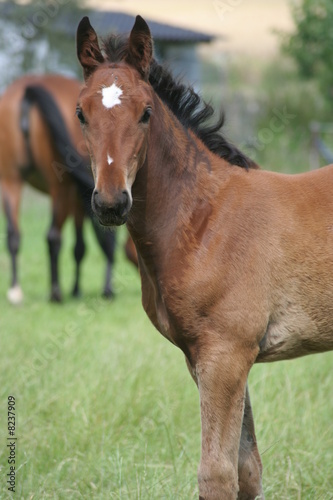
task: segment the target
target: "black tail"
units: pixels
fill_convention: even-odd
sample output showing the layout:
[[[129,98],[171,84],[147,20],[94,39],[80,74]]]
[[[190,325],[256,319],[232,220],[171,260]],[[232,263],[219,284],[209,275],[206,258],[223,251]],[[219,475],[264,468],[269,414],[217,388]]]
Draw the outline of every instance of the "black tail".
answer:
[[[47,126],[50,131],[53,143],[61,159],[61,163],[53,162],[53,168],[60,182],[64,173],[68,172],[77,184],[80,193],[82,197],[87,214],[91,211],[86,202],[91,194],[94,188],[93,180],[88,168],[88,163],[78,152],[73,144],[63,117],[53,97],[46,89],[41,86],[36,85],[26,86],[26,88],[22,103],[22,107],[27,107],[24,109],[30,109],[33,104],[37,106]]]
[[[89,171],[89,163],[79,153],[73,144],[66,125],[61,113],[52,95],[44,88],[38,85],[31,85],[26,87],[22,102],[22,127],[23,131],[28,137],[28,112],[32,105],[36,105],[51,134],[53,143],[61,159],[61,164],[54,162],[53,167],[61,183],[63,172],[68,172],[76,183],[81,196],[84,208],[86,213],[91,219],[97,239],[108,260],[112,262],[115,240],[114,232],[106,231],[99,223],[93,213],[91,207],[91,197],[94,187],[94,182],[91,174]]]

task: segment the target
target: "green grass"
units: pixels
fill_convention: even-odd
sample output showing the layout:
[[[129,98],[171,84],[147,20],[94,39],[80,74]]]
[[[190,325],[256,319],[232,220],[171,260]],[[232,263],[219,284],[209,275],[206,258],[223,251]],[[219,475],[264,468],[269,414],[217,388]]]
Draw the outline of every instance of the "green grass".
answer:
[[[5,295],[9,278],[9,262],[5,247],[5,227],[3,217],[0,223],[0,357],[0,499],[13,496],[7,490],[6,406],[8,394],[16,396],[17,434],[17,460],[16,499],[197,499],[196,473],[200,452],[200,422],[197,390],[186,369],[182,353],[164,339],[150,324],[141,307],[139,278],[135,269],[125,261],[121,246],[126,233],[120,232],[115,273],[116,299],[111,303],[100,298],[104,271],[104,260],[89,231],[87,237],[89,248],[83,267],[83,297],[79,300],[72,299],[69,294],[74,270],[71,249],[73,245],[71,225],[66,226],[60,266],[64,298],[64,305],[48,304],[48,272],[45,234],[49,221],[47,200],[31,195],[26,196],[21,219],[23,242],[20,258],[21,281],[25,294],[25,302],[21,307],[13,308],[6,302]],[[256,421],[257,435],[264,464],[264,487],[267,499],[331,499],[333,495],[333,392],[332,352],[286,363],[256,366],[251,373],[250,386]]]

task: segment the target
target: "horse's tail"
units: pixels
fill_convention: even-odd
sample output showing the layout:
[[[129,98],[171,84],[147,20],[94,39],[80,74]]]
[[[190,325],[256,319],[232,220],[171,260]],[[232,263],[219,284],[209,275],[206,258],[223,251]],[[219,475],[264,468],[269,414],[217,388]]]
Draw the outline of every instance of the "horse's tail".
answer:
[[[39,85],[28,85],[25,90],[21,105],[21,127],[26,139],[29,140],[29,111],[32,106],[36,106],[40,113],[50,132],[54,146],[61,159],[61,164],[54,162],[53,167],[61,183],[63,172],[68,172],[75,182],[82,200],[85,212],[91,220],[98,241],[108,260],[113,260],[114,241],[115,239],[114,232],[105,231],[99,223],[93,213],[91,207],[91,196],[94,188],[94,184],[92,176],[88,169],[89,165],[87,161],[77,150],[73,144],[64,119],[52,95],[43,87]]]
[[[52,95],[43,87],[39,85],[30,85],[26,87],[22,102],[22,110],[29,110],[34,105],[37,107],[50,132],[53,144],[61,159],[61,164],[54,161],[52,165],[60,183],[64,173],[68,172],[77,184],[80,192],[83,196],[83,202],[87,198],[87,194],[91,193],[94,187],[93,180],[88,170],[88,163],[78,152],[73,144],[63,117]],[[25,130],[29,127],[29,123],[22,124]],[[27,112],[23,113],[28,116]]]

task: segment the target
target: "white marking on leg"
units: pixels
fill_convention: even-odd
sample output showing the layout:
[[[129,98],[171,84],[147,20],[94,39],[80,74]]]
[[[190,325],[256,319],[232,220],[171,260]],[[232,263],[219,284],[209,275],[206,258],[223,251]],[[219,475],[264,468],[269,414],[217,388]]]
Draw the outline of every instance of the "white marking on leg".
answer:
[[[109,109],[117,105],[121,104],[120,96],[124,93],[123,92],[114,82],[111,86],[102,88],[101,92],[102,94],[102,102],[105,107]]]
[[[21,287],[18,285],[16,285],[14,286],[8,290],[7,294],[7,298],[11,304],[16,305],[18,305],[22,303],[23,301],[23,293]]]
[[[107,161],[110,166],[112,162],[113,164],[113,158],[109,156],[111,155],[107,154]]]

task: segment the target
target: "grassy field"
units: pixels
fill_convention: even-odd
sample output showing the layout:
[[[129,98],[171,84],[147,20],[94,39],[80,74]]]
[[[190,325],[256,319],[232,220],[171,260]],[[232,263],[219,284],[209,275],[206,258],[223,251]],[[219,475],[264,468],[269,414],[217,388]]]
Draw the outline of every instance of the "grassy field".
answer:
[[[16,460],[16,499],[197,499],[196,473],[200,450],[200,423],[197,391],[186,369],[182,353],[164,339],[151,326],[141,307],[139,278],[135,269],[125,261],[121,247],[126,233],[120,232],[114,281],[117,294],[113,303],[100,298],[105,262],[89,231],[87,235],[89,249],[83,268],[83,298],[77,301],[69,296],[74,268],[71,253],[73,244],[71,223],[66,226],[61,261],[61,275],[64,294],[64,305],[48,304],[48,273],[45,234],[49,221],[47,200],[29,194],[25,199],[22,215],[23,244],[20,259],[21,282],[25,293],[25,303],[19,308],[10,307],[5,298],[9,275],[8,257],[5,248],[5,227],[3,217],[0,223],[0,444],[0,499],[12,498],[6,484],[9,470],[7,440],[7,397],[12,394],[16,399],[17,435]],[[249,381],[256,420],[257,435],[264,464],[264,486],[266,499],[292,499],[327,500],[333,498],[333,352],[289,362],[254,367]]]

